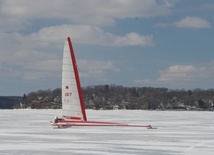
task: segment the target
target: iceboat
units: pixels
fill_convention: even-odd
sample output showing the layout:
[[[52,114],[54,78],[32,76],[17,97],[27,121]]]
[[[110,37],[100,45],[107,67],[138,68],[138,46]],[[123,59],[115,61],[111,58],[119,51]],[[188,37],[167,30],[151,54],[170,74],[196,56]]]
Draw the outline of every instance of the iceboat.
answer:
[[[112,126],[131,127],[142,127],[151,129],[153,127],[150,125],[136,125],[123,123],[111,122],[90,121],[88,120],[87,119],[84,102],[81,87],[79,76],[78,69],[75,56],[70,37],[68,37],[64,45],[63,59],[62,70],[62,107],[63,115],[61,118],[55,117],[55,119],[51,121],[50,122],[51,125],[60,128],[64,127],[81,126]]]

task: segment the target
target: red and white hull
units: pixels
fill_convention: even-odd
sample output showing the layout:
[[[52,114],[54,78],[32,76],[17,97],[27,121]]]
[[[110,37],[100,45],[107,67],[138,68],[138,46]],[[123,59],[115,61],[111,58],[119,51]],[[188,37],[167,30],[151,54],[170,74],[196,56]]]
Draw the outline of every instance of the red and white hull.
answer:
[[[64,119],[66,120],[61,120],[56,123],[54,121],[50,121],[51,125],[54,126],[59,127],[57,128],[65,127],[80,126],[114,126],[129,127],[137,127],[152,128],[151,125],[132,125],[124,123],[107,122],[89,121],[79,120],[68,119]]]

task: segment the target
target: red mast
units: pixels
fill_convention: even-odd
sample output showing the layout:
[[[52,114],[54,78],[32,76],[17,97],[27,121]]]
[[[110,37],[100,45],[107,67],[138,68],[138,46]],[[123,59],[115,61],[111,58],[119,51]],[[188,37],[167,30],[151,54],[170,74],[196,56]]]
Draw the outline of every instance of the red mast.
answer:
[[[77,65],[74,52],[73,49],[70,37],[67,38],[67,39],[70,51],[72,61],[73,65],[74,73],[76,78],[75,78],[76,80],[77,88],[79,96],[81,107],[82,112],[83,116],[83,118],[86,122],[87,120],[86,114],[85,110],[85,106],[84,104],[83,97],[81,87],[79,76],[78,71]]]

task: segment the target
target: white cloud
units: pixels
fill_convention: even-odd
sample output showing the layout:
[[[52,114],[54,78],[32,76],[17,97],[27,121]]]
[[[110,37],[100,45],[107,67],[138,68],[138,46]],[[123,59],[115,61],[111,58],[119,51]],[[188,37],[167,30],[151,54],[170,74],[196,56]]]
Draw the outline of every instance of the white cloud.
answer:
[[[164,16],[168,14],[173,3],[166,0],[158,2],[154,0],[136,0],[132,1],[126,0],[111,0],[107,1],[103,0],[98,0],[90,1],[85,0],[81,1],[77,0],[61,0],[63,1],[54,0],[51,2],[40,0],[35,1],[21,0],[9,0],[11,1],[3,0],[0,3],[0,48],[0,61],[5,67],[9,67],[8,74],[18,76],[26,75],[30,79],[36,79],[42,77],[42,73],[45,71],[50,72],[59,70],[61,61],[57,56],[56,49],[62,49],[64,41],[68,35],[71,36],[72,41],[76,43],[104,46],[154,46],[153,38],[150,34],[145,36],[134,32],[129,32],[123,35],[115,35],[104,31],[98,26],[103,25],[110,25],[114,24],[116,19],[133,18],[145,18],[159,16]],[[68,23],[60,25],[46,27],[42,22],[43,27],[40,29],[28,30],[27,27],[40,20],[44,20],[48,22],[50,20],[58,20],[62,23]],[[93,70],[98,75],[103,75],[106,68]],[[109,62],[105,65],[114,71],[118,71],[118,69]],[[29,70],[37,71],[36,75],[30,76]],[[20,30],[26,30],[28,33],[21,33]],[[16,67],[20,69],[20,73],[16,72]],[[96,66],[104,66],[103,64],[99,64]]]
[[[39,71],[35,71],[37,72],[33,71],[33,72],[29,71],[28,72],[24,72],[22,75],[22,78],[26,80],[33,80],[44,79],[56,77],[56,74],[53,74],[49,72]]]
[[[104,46],[153,46],[153,41],[151,36],[143,36],[136,33],[129,33],[123,36],[118,36],[102,31],[99,27],[87,25],[61,25],[59,26],[54,26],[43,28],[37,32],[32,33],[25,35],[17,33],[5,34],[0,37],[0,47],[1,53],[0,62],[6,65],[10,64],[12,61],[12,68],[19,67],[19,69],[24,70],[18,75],[22,76],[23,74],[33,70],[38,72],[33,78],[27,73],[27,79],[36,79],[43,76],[39,73],[46,71],[51,73],[53,71],[59,71],[61,68],[61,60],[56,54],[59,52],[55,52],[57,49],[62,50],[63,46],[63,43],[69,33],[74,43],[89,44]],[[114,66],[112,62],[98,62],[96,61],[91,63],[93,64],[93,69],[92,69],[86,73],[90,76],[94,75],[102,77],[105,73],[106,70],[118,71],[119,69]],[[85,66],[89,67],[90,65],[88,64]],[[54,46],[58,46],[57,48]]]
[[[185,81],[192,80],[196,78],[197,78],[198,71],[202,71],[206,68],[200,67],[200,68],[195,67],[188,65],[190,66],[181,65],[177,65],[175,66],[171,66],[165,70],[160,71],[160,75],[158,79],[157,80],[161,82],[174,81]]]
[[[31,1],[27,0],[9,0],[2,0],[0,4],[0,16],[1,20],[0,22],[0,26],[7,30],[12,29],[23,29],[24,25],[25,26],[31,23],[29,22],[35,20],[44,19],[48,20],[55,19],[64,20],[69,22],[73,22],[86,25],[111,25],[115,23],[115,19],[134,18],[145,18],[159,16],[165,16],[169,14],[174,2],[171,2],[167,0],[158,1],[154,0],[107,0],[95,0],[91,1],[85,0],[80,1],[78,0],[52,0],[51,2],[42,0]]]
[[[105,76],[106,71],[119,72],[120,72],[120,69],[114,66],[113,62],[111,61],[95,61],[83,60],[79,60],[78,63],[79,70],[80,72],[80,76],[83,77],[91,78],[102,79],[106,79],[106,74]]]
[[[85,44],[90,44],[104,46],[133,46],[131,45],[140,46],[151,46],[155,43],[153,43],[153,38],[150,36],[143,36],[134,32],[126,34],[125,36],[118,36],[102,31],[99,27],[86,25],[62,25],[58,26],[55,26],[42,29],[37,33],[32,34],[28,37],[36,36],[35,37],[43,41],[57,41],[64,40],[69,33],[71,37],[75,42]]]
[[[179,28],[197,28],[195,29],[204,28],[210,28],[211,26],[209,22],[204,19],[196,17],[186,17],[178,21],[175,21],[173,24],[173,25]]]
[[[214,78],[214,66],[201,67],[197,67],[189,65],[174,65],[176,66],[171,66],[164,70],[159,71],[159,77],[156,79],[139,79],[132,81],[137,84],[147,85],[151,86],[151,85],[155,86],[172,85],[186,84],[184,83],[189,82],[200,80],[202,79],[205,80],[209,78]]]
[[[42,70],[41,71],[29,70],[22,69],[18,69],[16,68],[20,66],[15,67],[7,65],[0,65],[0,72],[4,74],[0,74],[0,77],[9,78],[19,79],[30,80],[35,80],[42,79],[51,78],[59,76],[60,75],[56,74],[56,70],[55,72],[46,71]]]
[[[115,40],[115,45],[120,46],[125,46],[130,45],[137,46],[141,45],[142,46],[152,46],[154,45],[153,41],[153,37],[151,36],[142,36],[136,33],[129,33],[124,36],[120,37],[117,37],[115,38],[116,42]]]
[[[61,69],[61,59],[57,58],[55,54],[45,53],[41,51],[37,51],[31,50],[27,51],[27,50],[16,49],[12,47],[12,51],[9,49],[1,53],[0,62],[1,65],[0,72],[4,74],[0,75],[2,77],[12,77],[29,80],[34,80],[47,77],[53,77],[59,76],[58,73]]]
[[[61,70],[61,64],[62,64],[60,60],[52,60],[48,59],[50,60],[40,60],[30,63],[28,63],[28,65],[24,67],[32,70],[36,70],[49,71],[57,71]]]
[[[170,23],[159,23],[155,25],[158,27],[163,27],[174,26],[178,28],[187,28],[202,29],[211,28],[211,23],[210,25],[209,21],[206,20],[198,17],[190,17],[188,16],[184,18],[178,21],[177,21]]]
[[[117,68],[114,66],[112,61],[98,61],[92,60],[94,61],[84,60],[80,60],[78,61],[80,66],[78,66],[85,70],[105,70],[110,69],[115,72],[118,72],[119,71],[118,68]]]
[[[5,55],[4,56],[0,58],[0,62],[1,62],[5,64],[12,64],[17,67],[19,67],[23,69],[27,69],[25,68],[36,70],[49,70],[49,71],[53,70],[57,70],[61,69],[61,62],[54,54],[50,54],[39,51],[30,50],[30,51],[23,50],[19,50],[15,52],[8,52],[8,51],[1,53]]]
[[[9,66],[4,65],[0,63],[0,73],[1,71],[0,77],[8,77],[6,78],[11,77],[18,77],[20,74],[20,72]]]
[[[31,34],[24,35],[17,33],[8,34],[8,38],[4,37],[5,38],[4,40],[8,39],[13,40],[20,46],[24,46],[26,50],[26,48],[35,48],[40,47],[40,48],[49,46],[51,44],[49,43],[60,44],[65,40],[68,35],[71,36],[72,41],[83,44],[90,44],[102,46],[153,46],[154,44],[153,37],[149,35],[150,36],[145,36],[138,34],[134,32],[128,33],[123,36],[119,36],[106,32],[105,32],[100,28],[96,26],[84,25],[67,25],[63,25],[47,27],[41,29],[37,32],[29,33]]]

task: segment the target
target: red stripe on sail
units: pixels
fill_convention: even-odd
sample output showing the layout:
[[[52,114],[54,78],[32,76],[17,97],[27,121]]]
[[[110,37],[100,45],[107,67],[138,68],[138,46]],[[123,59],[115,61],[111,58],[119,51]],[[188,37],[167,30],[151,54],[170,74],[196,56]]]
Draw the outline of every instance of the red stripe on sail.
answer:
[[[67,39],[69,46],[71,57],[73,65],[74,72],[75,74],[77,87],[80,101],[81,105],[82,115],[83,113],[83,118],[86,122],[87,121],[87,117],[86,116],[84,103],[83,98],[82,92],[81,88],[80,81],[78,73],[77,65],[74,52],[73,49],[70,37],[67,38]]]

